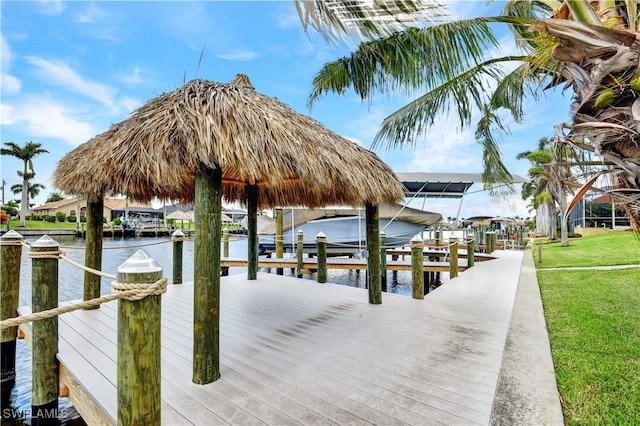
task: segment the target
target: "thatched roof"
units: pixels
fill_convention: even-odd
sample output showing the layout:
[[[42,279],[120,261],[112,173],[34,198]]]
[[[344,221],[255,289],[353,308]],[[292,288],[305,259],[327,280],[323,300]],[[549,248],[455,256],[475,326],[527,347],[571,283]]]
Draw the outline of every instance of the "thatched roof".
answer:
[[[293,204],[314,207],[332,204],[363,205],[366,201],[374,204],[393,203],[403,198],[402,185],[390,168],[371,152],[334,133],[312,118],[299,114],[278,100],[256,92],[246,76],[239,75],[231,83],[223,84],[205,80],[194,80],[176,90],[150,100],[126,119],[68,153],[60,161],[54,175],[54,185],[68,194],[96,196],[112,193],[127,194],[140,201],[149,201],[155,197],[192,202],[194,198],[195,172],[198,166],[223,169],[223,195],[227,201],[246,201],[245,184],[258,184],[258,203],[262,208]]]

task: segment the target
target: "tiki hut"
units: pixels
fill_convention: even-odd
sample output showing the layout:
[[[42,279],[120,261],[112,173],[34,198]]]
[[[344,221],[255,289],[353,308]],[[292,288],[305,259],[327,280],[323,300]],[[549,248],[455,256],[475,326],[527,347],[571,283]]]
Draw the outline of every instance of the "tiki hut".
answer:
[[[256,92],[246,76],[239,74],[231,83],[223,84],[205,80],[193,80],[177,90],[151,99],[128,118],[65,155],[54,173],[54,185],[69,194],[88,196],[86,265],[99,269],[101,262],[101,202],[106,193],[122,193],[141,201],[154,199],[178,199],[186,203],[194,202],[196,217],[195,259],[194,378],[195,383],[208,383],[219,377],[218,341],[221,225],[222,199],[242,202],[247,205],[249,221],[249,256],[248,279],[255,279],[257,271],[256,213],[258,208],[291,205],[315,207],[337,204],[366,207],[371,254],[379,252],[377,204],[395,203],[403,198],[403,187],[391,169],[374,154],[332,132],[315,120],[300,114],[275,99]],[[380,303],[379,256],[370,256],[370,303]],[[88,284],[92,278],[85,274],[85,299],[99,294],[99,280]]]

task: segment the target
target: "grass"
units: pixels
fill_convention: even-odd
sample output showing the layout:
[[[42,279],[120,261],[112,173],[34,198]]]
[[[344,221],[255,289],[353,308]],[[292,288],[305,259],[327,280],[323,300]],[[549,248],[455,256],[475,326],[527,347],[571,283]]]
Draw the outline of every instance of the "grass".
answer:
[[[9,229],[14,229],[18,231],[21,229],[41,229],[54,230],[63,229],[76,230],[76,223],[60,223],[54,222],[54,223],[43,221],[37,221],[29,220],[25,221],[25,228],[19,228],[19,219],[12,219],[9,223]]]
[[[640,287],[640,268],[618,270],[538,270],[538,277],[550,339],[559,391],[562,397],[563,413],[567,425],[615,425],[636,424],[640,416]],[[592,267],[599,262],[604,265],[631,263],[640,263],[638,252],[640,244],[631,233],[616,233],[620,235],[594,236],[572,241],[569,248],[545,250],[543,266],[550,264],[572,266],[587,259]],[[635,252],[625,247],[618,247],[616,243],[635,246]],[[627,258],[634,253],[633,259]],[[601,248],[606,243],[607,249]]]
[[[568,247],[561,247],[560,242],[543,244],[542,263],[536,266],[542,268],[580,266],[598,266],[613,265],[640,264],[640,240],[634,232],[612,232],[607,234],[571,239]],[[534,246],[534,258],[537,264],[538,258],[538,246]]]

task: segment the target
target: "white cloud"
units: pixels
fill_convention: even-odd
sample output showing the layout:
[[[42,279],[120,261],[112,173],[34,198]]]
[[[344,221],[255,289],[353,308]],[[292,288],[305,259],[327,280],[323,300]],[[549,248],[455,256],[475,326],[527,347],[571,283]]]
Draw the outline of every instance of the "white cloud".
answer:
[[[41,7],[40,8],[40,12],[44,14],[51,15],[57,15],[61,14],[64,10],[65,6],[62,0],[39,0],[38,3]]]
[[[217,54],[216,57],[223,59],[229,60],[246,61],[251,60],[258,57],[259,55],[252,51],[236,50],[232,50],[227,53]]]
[[[98,101],[112,109],[115,113],[119,111],[113,98],[118,90],[103,84],[85,79],[74,70],[67,64],[59,60],[49,60],[36,56],[25,56],[26,61],[35,66],[39,72],[40,78],[52,84],[67,87],[74,91],[90,98]]]
[[[122,75],[118,78],[121,82],[129,86],[135,86],[144,83],[146,80],[143,78],[140,67],[134,66],[133,70],[127,74]]]
[[[0,80],[0,85],[3,95],[15,93],[19,92],[21,89],[21,83],[19,79],[7,73],[11,67],[11,63],[14,57],[13,53],[8,42],[4,36],[4,34],[0,34],[0,65],[1,69]]]
[[[19,105],[2,104],[2,125],[11,126],[23,126],[25,133],[31,136],[56,138],[67,142],[72,145],[77,145],[86,141],[97,133],[90,124],[78,120],[72,116],[73,112],[61,105],[44,98],[32,98]]]
[[[137,99],[129,97],[125,97],[119,101],[119,104],[124,108],[127,113],[129,113],[136,109],[142,105],[142,102],[141,102]]]

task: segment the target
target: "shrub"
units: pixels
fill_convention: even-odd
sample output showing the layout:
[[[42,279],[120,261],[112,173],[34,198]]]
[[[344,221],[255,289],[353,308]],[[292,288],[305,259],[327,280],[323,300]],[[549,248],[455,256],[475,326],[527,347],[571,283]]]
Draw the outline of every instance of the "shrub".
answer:
[[[122,221],[120,217],[116,217],[113,221],[113,224],[116,226],[120,226]]]
[[[65,222],[66,216],[64,212],[56,212],[56,216],[55,214],[56,220],[58,222]]]
[[[71,216],[71,215],[67,217],[67,222],[73,223],[77,221],[77,217],[75,216]]]
[[[56,222],[56,216],[50,215],[46,215],[45,219],[47,222],[54,223]]]
[[[81,215],[80,220],[81,223],[85,223],[86,221],[86,216],[82,216]]]

